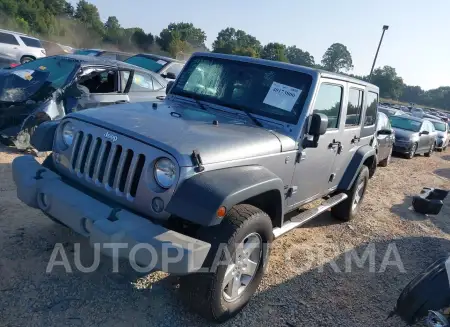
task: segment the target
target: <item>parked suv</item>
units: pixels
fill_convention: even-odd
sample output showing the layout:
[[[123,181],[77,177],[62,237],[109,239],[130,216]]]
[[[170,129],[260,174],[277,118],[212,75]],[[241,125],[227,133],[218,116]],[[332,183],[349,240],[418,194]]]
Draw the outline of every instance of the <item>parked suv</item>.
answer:
[[[39,39],[29,36],[25,34],[0,29],[0,54],[4,54],[14,58],[18,60],[23,63],[40,58],[46,56],[46,52],[41,43]]]
[[[94,243],[125,243],[132,246],[143,243],[153,251],[140,251],[134,260],[141,266],[152,266],[159,270],[182,275],[180,289],[186,302],[208,319],[222,322],[239,312],[247,303],[258,287],[267,266],[271,242],[276,238],[316,217],[329,209],[336,218],[347,221],[355,217],[364,197],[369,178],[369,168],[376,163],[375,150],[371,145],[375,136],[378,95],[378,87],[362,81],[332,73],[274,61],[212,53],[197,53],[192,56],[176,81],[171,84],[165,102],[116,105],[105,109],[92,109],[70,114],[58,124],[51,122],[43,123],[35,132],[32,143],[40,151],[53,151],[41,166],[32,156],[17,157],[13,163],[13,173],[19,198],[29,206],[40,209],[48,216],[87,237]],[[300,211],[302,206],[319,199],[320,205]],[[120,249],[119,255],[128,258],[133,252],[128,249]],[[101,247],[105,254],[115,253],[109,248]]]

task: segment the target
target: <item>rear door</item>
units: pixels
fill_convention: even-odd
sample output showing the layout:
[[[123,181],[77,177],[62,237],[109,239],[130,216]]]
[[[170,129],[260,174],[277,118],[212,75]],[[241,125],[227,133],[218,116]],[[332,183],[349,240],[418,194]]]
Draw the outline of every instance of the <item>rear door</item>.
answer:
[[[18,41],[14,35],[9,33],[1,32],[0,33],[0,53],[5,54],[18,60],[20,60],[20,48],[19,50],[20,45]]]
[[[341,152],[337,154],[330,176],[329,190],[336,188],[342,177],[351,159],[358,148],[361,141],[361,130],[362,116],[364,104],[364,87],[356,84],[347,83],[348,95],[345,100],[342,112],[343,118],[340,122],[339,142],[341,143]]]

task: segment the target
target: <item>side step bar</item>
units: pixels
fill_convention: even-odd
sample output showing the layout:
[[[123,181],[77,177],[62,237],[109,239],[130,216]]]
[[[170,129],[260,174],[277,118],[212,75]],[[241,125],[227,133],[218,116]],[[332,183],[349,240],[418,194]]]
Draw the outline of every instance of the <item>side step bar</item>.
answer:
[[[274,238],[277,238],[291,230],[299,226],[304,224],[322,213],[332,207],[348,198],[347,194],[343,193],[339,193],[325,201],[322,204],[315,208],[310,209],[301,213],[300,214],[284,224],[281,228],[279,227],[273,229]]]

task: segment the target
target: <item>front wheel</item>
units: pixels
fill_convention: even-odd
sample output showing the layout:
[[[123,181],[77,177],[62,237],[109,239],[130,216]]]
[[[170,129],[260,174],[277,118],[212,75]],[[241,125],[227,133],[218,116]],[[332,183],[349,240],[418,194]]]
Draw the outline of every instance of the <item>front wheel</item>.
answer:
[[[239,313],[245,306],[257,289],[264,274],[266,268],[273,235],[271,220],[267,214],[252,205],[242,204],[232,208],[224,219],[222,223],[217,226],[201,229],[196,237],[211,243],[211,248],[203,266],[207,271],[193,274],[182,277],[180,283],[180,291],[184,301],[193,309],[208,320],[219,322],[223,322]]]
[[[414,143],[411,148],[409,152],[408,152],[406,156],[408,158],[406,159],[411,159],[415,156],[417,149],[418,146],[417,143]]]
[[[346,192],[348,198],[342,202],[331,208],[332,215],[338,219],[342,221],[349,221],[353,219],[357,214],[360,206],[363,201],[369,178],[369,170],[367,166],[362,166],[362,167],[350,190]]]
[[[33,57],[29,56],[23,56],[20,60],[21,64],[22,64],[35,60]]]

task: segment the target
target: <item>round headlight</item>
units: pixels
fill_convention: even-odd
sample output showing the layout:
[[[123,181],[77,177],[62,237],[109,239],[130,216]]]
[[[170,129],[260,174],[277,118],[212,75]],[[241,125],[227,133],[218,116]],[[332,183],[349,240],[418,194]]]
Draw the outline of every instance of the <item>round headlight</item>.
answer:
[[[170,159],[166,158],[161,158],[155,163],[154,170],[154,175],[155,179],[159,186],[166,189],[170,188],[174,184],[176,177],[176,167],[174,163]]]
[[[62,137],[64,144],[68,146],[72,145],[74,136],[74,128],[72,123],[68,122],[66,123],[65,123],[62,129]]]

